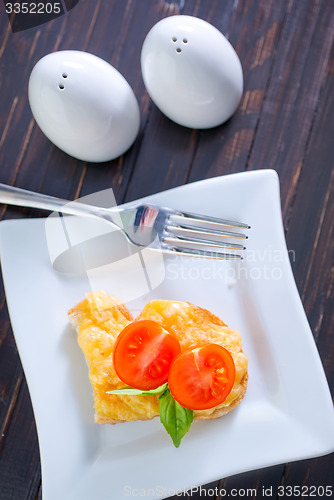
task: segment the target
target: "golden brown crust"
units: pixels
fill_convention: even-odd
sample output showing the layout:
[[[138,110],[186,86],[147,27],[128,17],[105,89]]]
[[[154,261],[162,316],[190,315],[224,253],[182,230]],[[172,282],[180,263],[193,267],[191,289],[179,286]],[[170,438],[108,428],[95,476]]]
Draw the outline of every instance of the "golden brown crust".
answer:
[[[186,302],[187,304],[193,308],[193,310],[197,312],[198,316],[198,317],[202,319],[202,323],[207,321],[219,326],[228,326],[221,319],[212,313],[208,310],[192,304],[188,302]]]
[[[130,322],[133,321],[133,316],[123,303],[116,298],[103,292],[97,292],[93,293],[87,293],[86,298],[68,311],[68,316],[73,324],[82,321],[90,311],[94,310],[94,316],[91,317],[92,321],[95,319],[103,321],[103,314],[108,319],[111,310],[116,309]]]

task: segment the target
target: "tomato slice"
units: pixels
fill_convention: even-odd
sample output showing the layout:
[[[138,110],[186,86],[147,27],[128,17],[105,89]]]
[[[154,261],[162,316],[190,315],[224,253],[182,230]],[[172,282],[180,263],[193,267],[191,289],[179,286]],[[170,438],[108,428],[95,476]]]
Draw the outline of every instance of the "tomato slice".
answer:
[[[126,384],[134,388],[142,390],[149,390],[154,389],[167,382],[169,370],[172,363],[181,351],[180,344],[176,337],[168,333],[159,323],[149,320],[138,320],[128,325],[118,336],[115,345],[113,358],[115,370],[119,378]]]
[[[222,346],[215,344],[207,344],[205,346],[184,352],[178,356],[171,367],[168,380],[169,388],[174,399],[178,401],[183,407],[194,410],[202,410],[214,407],[222,403],[226,398],[230,392],[233,386],[235,378],[235,367],[233,359],[230,353]]]

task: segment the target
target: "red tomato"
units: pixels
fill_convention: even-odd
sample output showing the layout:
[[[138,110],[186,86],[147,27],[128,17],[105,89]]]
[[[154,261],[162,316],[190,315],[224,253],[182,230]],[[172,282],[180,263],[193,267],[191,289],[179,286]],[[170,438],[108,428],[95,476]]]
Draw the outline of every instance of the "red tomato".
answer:
[[[115,370],[119,378],[126,384],[134,388],[142,390],[149,390],[154,389],[167,382],[169,370],[172,363],[181,351],[179,342],[176,337],[170,334],[159,324],[150,320],[139,320],[128,325],[118,336],[115,345],[113,358]]]
[[[231,355],[226,349],[219,345],[215,344],[207,344],[205,346],[181,353],[172,365],[169,373],[168,384],[172,395],[183,407],[194,410],[202,410],[214,407],[222,403],[226,398],[230,392],[233,386],[235,378],[235,367],[233,359]]]

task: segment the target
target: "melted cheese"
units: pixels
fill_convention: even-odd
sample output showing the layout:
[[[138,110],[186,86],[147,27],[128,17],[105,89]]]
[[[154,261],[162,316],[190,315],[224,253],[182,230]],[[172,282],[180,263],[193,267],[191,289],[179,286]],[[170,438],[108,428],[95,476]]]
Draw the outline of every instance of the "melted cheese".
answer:
[[[158,396],[123,396],[106,394],[107,391],[121,388],[125,385],[116,375],[113,364],[113,351],[115,342],[118,335],[133,319],[126,307],[117,299],[103,292],[88,293],[85,299],[69,311],[69,316],[78,333],[78,342],[86,358],[89,369],[89,376],[94,394],[95,420],[99,423],[111,423],[142,419],[150,419],[158,415]],[[188,303],[163,300],[154,300],[147,304],[137,319],[150,319],[156,321],[178,338],[182,351],[199,347],[208,343],[216,343],[228,349],[233,357],[236,369],[236,377],[234,387],[225,401],[217,407],[207,410],[194,412],[195,418],[212,418],[228,411],[230,406],[234,407],[236,402],[241,399],[246,389],[247,377],[247,356],[242,352],[241,336],[238,332],[227,327],[224,322],[208,311]]]

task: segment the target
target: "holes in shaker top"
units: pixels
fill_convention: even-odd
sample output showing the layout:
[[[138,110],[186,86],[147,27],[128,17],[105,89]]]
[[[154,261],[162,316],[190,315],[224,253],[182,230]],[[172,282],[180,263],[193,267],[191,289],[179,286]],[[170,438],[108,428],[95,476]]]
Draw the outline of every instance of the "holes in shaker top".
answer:
[[[183,40],[182,40],[184,44],[187,44],[188,43],[188,39],[187,38],[183,38]],[[176,36],[172,37],[172,40],[174,43],[178,41],[176,40],[178,40]]]
[[[176,49],[177,54],[178,53],[181,53],[182,51],[181,47],[179,45]],[[172,37],[172,42],[175,43],[178,41],[178,38],[175,36]],[[188,43],[188,39],[187,38],[183,38],[182,41],[183,44],[187,44]]]
[[[60,90],[64,90],[64,88],[65,88],[63,83],[59,83],[58,87],[59,87]],[[68,74],[65,72],[62,73],[62,78],[65,79],[68,77]]]

